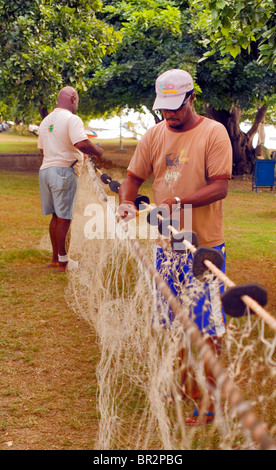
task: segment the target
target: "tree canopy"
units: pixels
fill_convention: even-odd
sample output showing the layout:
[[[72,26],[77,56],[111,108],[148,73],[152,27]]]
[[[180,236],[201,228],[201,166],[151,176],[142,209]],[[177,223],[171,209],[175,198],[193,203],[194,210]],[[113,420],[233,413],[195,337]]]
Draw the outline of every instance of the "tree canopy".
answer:
[[[91,104],[100,114],[120,108],[126,107],[138,109],[144,104],[150,111],[154,98],[154,84],[157,75],[177,64],[179,68],[188,68],[195,71],[195,59],[189,49],[190,45],[188,41],[183,40],[183,24],[181,11],[172,1],[164,0],[136,0],[129,1],[111,0],[104,0],[103,4],[102,17],[105,21],[122,35],[122,41],[113,54],[105,56],[95,71],[91,73],[92,82],[91,87],[86,95],[92,98]]]
[[[250,54],[252,47],[258,47],[258,64],[267,66],[276,70],[276,5],[274,0],[217,0],[190,0],[190,7],[195,13],[196,22],[194,22],[194,27],[206,32],[206,38],[203,40],[209,51],[205,53],[205,57],[212,55],[215,51],[219,50],[222,56],[230,55],[235,59],[243,50],[247,50]]]
[[[105,56],[95,71],[90,74],[92,85],[87,94],[92,100],[90,104],[97,104],[98,113],[126,106],[138,108],[142,103],[150,109],[154,99],[154,83],[157,76],[165,70],[175,67],[187,69],[196,79],[197,91],[203,90],[198,102],[206,103],[214,108],[230,110],[237,103],[246,112],[263,105],[273,108],[275,101],[275,72],[272,67],[260,65],[260,48],[263,44],[263,39],[251,41],[249,36],[246,48],[242,33],[239,39],[243,45],[234,53],[230,46],[228,51],[222,47],[221,42],[215,40],[215,33],[212,42],[209,38],[211,23],[207,21],[209,11],[205,6],[213,7],[212,2],[193,0],[187,2],[179,0],[174,2],[165,0],[135,1],[104,0],[104,7],[102,11],[102,18],[122,33],[122,42],[113,54]],[[215,2],[217,11],[226,3],[232,4],[233,12],[242,14],[241,4],[230,2]],[[256,18],[256,12],[252,10],[252,20],[248,17],[247,22],[251,24]],[[225,24],[222,16],[221,23],[217,19],[216,29],[219,35],[219,24]],[[273,13],[266,13],[267,22],[272,21]],[[104,92],[104,100],[100,99]],[[227,8],[222,14],[227,14]]]
[[[119,33],[114,32],[112,28],[104,22],[97,18],[95,12],[99,10],[101,3],[97,0],[73,0],[69,1],[55,0],[29,0],[22,2],[11,0],[7,2],[0,0],[0,100],[12,107],[16,103],[17,119],[27,119],[34,115],[35,110],[39,111],[42,117],[47,114],[47,110],[53,106],[56,100],[58,90],[65,85],[71,85],[80,90],[86,90],[84,78],[88,70],[92,70],[103,56],[113,51],[119,38]]]
[[[6,110],[5,105],[16,112],[19,119],[34,116],[34,110],[39,110],[42,117],[54,105],[58,90],[69,83],[80,92],[80,112],[88,118],[115,112],[125,107],[140,109],[144,105],[151,111],[155,95],[154,85],[157,76],[169,68],[183,68],[190,72],[195,81],[197,95],[196,110],[224,123],[229,133],[234,149],[236,167],[241,171],[251,167],[255,157],[251,142],[260,124],[268,115],[275,116],[276,102],[275,40],[275,0],[238,0],[101,0],[70,0],[28,0],[24,3],[11,0],[8,4],[0,0],[0,108]],[[240,133],[239,122],[249,115],[253,122],[251,130],[245,135]]]
[[[223,123],[227,129],[232,143],[234,154],[234,172],[241,173],[252,171],[256,153],[252,141],[260,126],[263,126],[267,115],[275,113],[276,105],[276,88],[275,47],[270,53],[266,46],[275,42],[275,3],[269,0],[264,2],[252,0],[248,2],[237,2],[233,0],[215,2],[210,0],[206,1],[190,0],[192,29],[197,38],[197,44],[201,45],[201,57],[198,62],[197,73],[197,79],[202,91],[201,99],[204,104],[206,115]],[[240,122],[250,115],[252,127],[246,134],[240,130]]]

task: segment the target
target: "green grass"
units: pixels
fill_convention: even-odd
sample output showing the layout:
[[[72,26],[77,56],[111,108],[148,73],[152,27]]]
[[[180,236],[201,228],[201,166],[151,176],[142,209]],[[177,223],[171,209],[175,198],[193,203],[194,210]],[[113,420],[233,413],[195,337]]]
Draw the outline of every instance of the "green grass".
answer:
[[[0,354],[1,359],[0,414],[0,450],[7,450],[7,442],[12,442],[12,450],[33,450],[93,449],[98,417],[95,400],[97,349],[94,336],[89,325],[76,317],[75,313],[68,308],[64,294],[67,284],[66,275],[47,268],[51,255],[48,251],[40,249],[40,241],[48,232],[49,218],[41,216],[38,180],[38,175],[12,172],[0,171]]]
[[[228,195],[224,202],[224,220],[225,236],[227,252],[227,262],[226,264],[227,274],[235,284],[252,283],[256,283],[260,284],[266,288],[268,293],[268,303],[266,307],[272,315],[276,315],[276,299],[274,294],[276,285],[276,193],[265,189],[261,192],[251,191],[251,182],[235,181],[235,180],[230,183],[230,190]]]
[[[0,133],[0,154],[27,153],[39,153],[40,151],[37,147],[38,138],[32,135],[28,136],[22,136],[18,134],[11,132],[5,133]],[[115,149],[120,149],[120,139],[99,139],[95,138],[91,140],[95,146],[98,142],[100,146],[106,147],[107,146],[111,146]],[[133,139],[123,139],[123,148],[126,149],[132,148],[137,144],[137,140]]]
[[[233,259],[255,259],[260,261],[269,260],[273,260],[276,262],[276,233],[275,229],[276,211],[276,198],[275,193],[266,192],[264,193],[230,191],[229,195],[224,204],[225,235]]]
[[[11,133],[0,133],[0,154],[5,154],[5,153],[9,154],[20,153],[38,153],[40,152],[37,146],[37,140],[38,140],[36,136],[23,136]]]

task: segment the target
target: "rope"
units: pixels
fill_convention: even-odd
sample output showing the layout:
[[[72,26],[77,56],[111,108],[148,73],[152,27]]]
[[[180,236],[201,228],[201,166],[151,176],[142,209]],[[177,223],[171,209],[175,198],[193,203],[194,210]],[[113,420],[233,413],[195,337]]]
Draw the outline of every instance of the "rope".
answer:
[[[270,328],[276,332],[276,319],[267,311],[256,301],[248,295],[242,295],[241,299],[247,307],[248,307],[263,320]],[[208,269],[218,278],[223,282],[225,286],[229,288],[236,287],[236,284],[230,279],[208,259],[202,261]],[[196,248],[187,240],[183,240],[181,243],[193,254],[196,252]],[[176,235],[180,233],[172,226],[168,224],[168,229],[171,231],[172,235]],[[147,207],[146,211],[154,207],[145,202],[141,203]],[[94,167],[98,173],[103,174],[95,164]],[[164,220],[162,216],[158,213],[157,217],[160,220]]]
[[[259,444],[261,450],[276,450],[276,443],[267,432],[265,425],[258,420],[255,415],[250,404],[244,400],[238,388],[228,376],[226,372],[219,362],[211,348],[192,321],[188,318],[183,310],[181,305],[174,295],[169,287],[157,271],[154,265],[136,239],[129,238],[128,228],[126,223],[116,215],[113,204],[112,208],[117,223],[121,225],[132,248],[135,256],[141,263],[143,267],[150,275],[155,282],[159,290],[166,300],[172,309],[174,314],[182,324],[185,331],[190,337],[192,342],[198,349],[203,360],[206,371],[212,372],[223,392],[228,399],[232,410],[237,416],[241,422],[244,429],[249,431],[254,441]],[[109,198],[100,184],[95,171],[91,163],[87,161],[87,167],[95,186],[100,199],[109,205]]]

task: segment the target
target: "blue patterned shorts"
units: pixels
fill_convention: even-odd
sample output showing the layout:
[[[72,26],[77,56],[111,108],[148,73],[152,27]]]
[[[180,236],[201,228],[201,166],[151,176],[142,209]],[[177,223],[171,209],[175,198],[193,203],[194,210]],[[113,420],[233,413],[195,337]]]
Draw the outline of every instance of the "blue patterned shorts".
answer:
[[[224,285],[217,279],[210,275],[210,281],[206,282],[202,282],[194,277],[192,269],[193,255],[190,253],[187,255],[176,253],[170,250],[164,250],[157,245],[155,257],[157,270],[162,277],[167,283],[174,294],[194,321],[201,332],[213,336],[221,336],[225,333],[226,317],[220,301],[220,296],[224,289]],[[164,300],[159,292],[157,292],[157,307],[156,309],[158,321],[162,323],[166,327],[170,326],[174,318],[173,313],[168,305]],[[212,247],[222,252],[224,259],[224,263],[221,269],[225,273],[226,252],[224,243],[221,246]]]

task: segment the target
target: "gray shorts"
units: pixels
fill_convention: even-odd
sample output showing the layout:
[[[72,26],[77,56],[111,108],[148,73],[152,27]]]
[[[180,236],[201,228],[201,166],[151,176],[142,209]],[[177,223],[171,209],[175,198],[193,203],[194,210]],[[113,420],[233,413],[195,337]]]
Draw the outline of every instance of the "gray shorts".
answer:
[[[71,167],[48,167],[50,168],[43,169],[39,171],[39,180],[42,214],[47,215],[54,213],[60,218],[72,220],[74,208],[76,202],[79,184],[79,177],[76,175]]]

